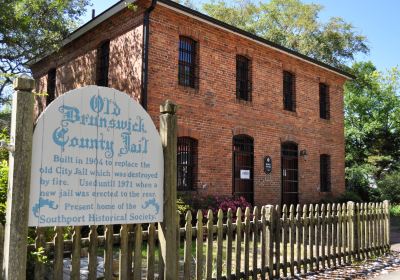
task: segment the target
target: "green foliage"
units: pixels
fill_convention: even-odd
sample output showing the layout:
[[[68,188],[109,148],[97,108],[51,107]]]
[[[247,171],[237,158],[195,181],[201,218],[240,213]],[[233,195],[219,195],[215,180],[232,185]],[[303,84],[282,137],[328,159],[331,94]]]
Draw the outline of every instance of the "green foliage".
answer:
[[[17,74],[30,72],[24,66],[27,61],[39,55],[52,51],[57,50],[61,41],[73,30],[78,26],[79,18],[85,13],[85,7],[91,2],[87,0],[14,0],[0,1],[0,104],[7,101],[8,96],[5,96],[6,87],[11,84],[13,77]]]
[[[9,172],[8,162],[4,159],[0,164],[0,222],[5,225],[6,205],[7,198],[8,182],[8,170]]]
[[[332,65],[344,68],[347,63],[354,60],[354,56],[358,53],[368,53],[369,49],[366,43],[366,37],[358,33],[353,26],[339,17],[330,18],[327,22],[322,22],[318,20],[321,11],[323,6],[311,3],[303,3],[299,0],[280,0],[262,1],[258,2],[254,1],[243,1],[237,0],[233,1],[219,0],[205,3],[202,8],[208,15],[281,45]]]
[[[398,169],[400,161],[400,71],[396,68],[391,69],[385,73],[379,72],[371,62],[361,62],[353,64],[352,71],[356,78],[355,80],[347,82],[344,89],[345,101],[345,127],[346,149],[346,178],[350,186],[356,185],[361,187],[365,187],[372,182],[378,181],[386,174]]]
[[[400,205],[391,205],[389,210],[390,212],[390,214],[391,216],[400,217]]]
[[[400,204],[400,172],[398,171],[396,172],[390,173],[385,175],[383,179],[378,182],[378,186],[380,190],[382,199],[385,200],[389,200],[394,204]]]

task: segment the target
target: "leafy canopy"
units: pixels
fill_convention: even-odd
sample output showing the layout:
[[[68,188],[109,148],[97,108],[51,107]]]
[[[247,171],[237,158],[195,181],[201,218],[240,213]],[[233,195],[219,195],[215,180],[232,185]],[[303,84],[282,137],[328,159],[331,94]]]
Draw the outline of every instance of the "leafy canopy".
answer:
[[[386,72],[377,71],[374,65],[370,62],[360,62],[353,64],[352,71],[357,78],[355,80],[347,82],[344,89],[345,99],[345,127],[346,149],[346,163],[348,176],[352,177],[356,174],[371,174],[375,180],[383,179],[383,175],[399,169],[400,165],[400,70],[394,67]]]
[[[303,3],[299,0],[272,0],[268,2],[264,1],[257,2],[249,0],[235,0],[231,1],[219,0],[203,4],[203,9],[208,15],[286,47],[316,59],[337,67],[345,68],[345,65],[354,60],[354,55],[358,53],[368,53],[369,49],[366,43],[366,37],[358,33],[353,26],[339,17],[330,18],[328,22],[322,22],[318,20],[319,14],[323,7],[320,5]]]
[[[6,88],[11,82],[14,75],[22,73],[27,73],[30,71],[23,65],[29,60],[37,56],[56,49],[63,38],[78,26],[79,18],[83,15],[90,0],[0,0],[0,99],[0,103],[3,103],[7,97],[5,93]]]

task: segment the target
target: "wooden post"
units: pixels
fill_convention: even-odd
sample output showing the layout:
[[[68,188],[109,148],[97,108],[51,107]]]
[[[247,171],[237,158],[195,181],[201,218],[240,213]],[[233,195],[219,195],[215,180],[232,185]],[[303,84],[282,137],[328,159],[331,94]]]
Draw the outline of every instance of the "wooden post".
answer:
[[[164,218],[162,223],[160,223],[158,232],[161,250],[161,260],[164,266],[164,279],[168,280],[169,279],[173,280],[178,279],[177,253],[179,249],[177,245],[177,226],[176,211],[177,189],[177,118],[176,113],[177,109],[177,105],[167,99],[160,107],[160,133],[164,155]]]
[[[27,246],[28,220],[29,197],[31,164],[32,148],[34,95],[31,91],[34,89],[35,83],[33,79],[18,77],[14,82],[14,90],[12,110],[11,135],[11,146],[14,151],[10,153],[9,162],[9,193],[8,191],[5,237],[3,271],[2,270],[3,279],[21,280],[26,278]]]

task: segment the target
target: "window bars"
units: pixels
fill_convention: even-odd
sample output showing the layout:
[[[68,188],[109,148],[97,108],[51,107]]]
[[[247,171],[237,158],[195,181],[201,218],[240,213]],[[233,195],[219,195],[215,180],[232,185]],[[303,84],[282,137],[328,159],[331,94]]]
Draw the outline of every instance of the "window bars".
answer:
[[[47,90],[46,103],[47,105],[51,103],[55,98],[56,82],[56,68],[53,68],[49,70],[47,76]]]
[[[180,37],[179,48],[179,62],[178,81],[180,85],[195,88],[196,86],[196,42],[190,38],[186,37]]]
[[[110,43],[109,39],[101,44],[97,51],[97,74],[96,83],[98,86],[102,86],[107,87],[108,85],[109,62]]]
[[[320,83],[319,86],[319,91],[320,111],[320,118],[324,119],[328,119],[330,118],[329,101],[329,88],[326,84]]]
[[[237,99],[248,101],[251,101],[251,88],[250,67],[250,60],[244,56],[238,55],[236,57],[236,95]]]
[[[289,111],[293,111],[293,113],[296,109],[295,108],[295,79],[294,74],[290,73],[291,72],[284,71],[283,74],[283,93],[284,109]]]
[[[187,191],[195,189],[196,175],[196,170],[197,148],[197,142],[195,139],[188,137],[178,137],[177,156],[177,165],[178,169],[177,180],[177,189],[180,191]]]

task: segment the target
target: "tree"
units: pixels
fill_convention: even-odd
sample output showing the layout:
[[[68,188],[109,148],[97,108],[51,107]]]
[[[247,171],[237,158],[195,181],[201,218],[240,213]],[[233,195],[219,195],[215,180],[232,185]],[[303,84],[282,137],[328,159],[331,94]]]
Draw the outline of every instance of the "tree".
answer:
[[[7,100],[7,87],[11,84],[13,75],[30,72],[25,66],[25,63],[35,57],[57,49],[61,40],[65,38],[72,30],[76,28],[80,17],[85,13],[85,8],[89,3],[90,0],[65,0],[61,1],[37,0],[0,0],[0,100],[0,104]]]
[[[370,176],[369,181],[380,181],[386,174],[394,172],[399,169],[400,165],[400,70],[397,68],[393,68],[384,73],[377,71],[374,65],[370,62],[360,62],[353,65],[351,72],[356,76],[355,80],[347,82],[344,89],[345,99],[345,128],[346,150],[346,168],[347,178],[352,185],[363,185],[367,184],[365,173]]]
[[[346,68],[346,64],[354,60],[354,55],[358,53],[368,53],[369,49],[366,43],[366,37],[356,32],[353,26],[339,17],[332,18],[326,23],[318,21],[319,12],[324,8],[320,5],[303,3],[299,0],[272,0],[266,3],[262,2],[258,3],[250,0],[239,1],[241,0],[230,1],[221,0],[203,4],[203,9],[208,15],[257,35],[288,48],[337,67]]]

